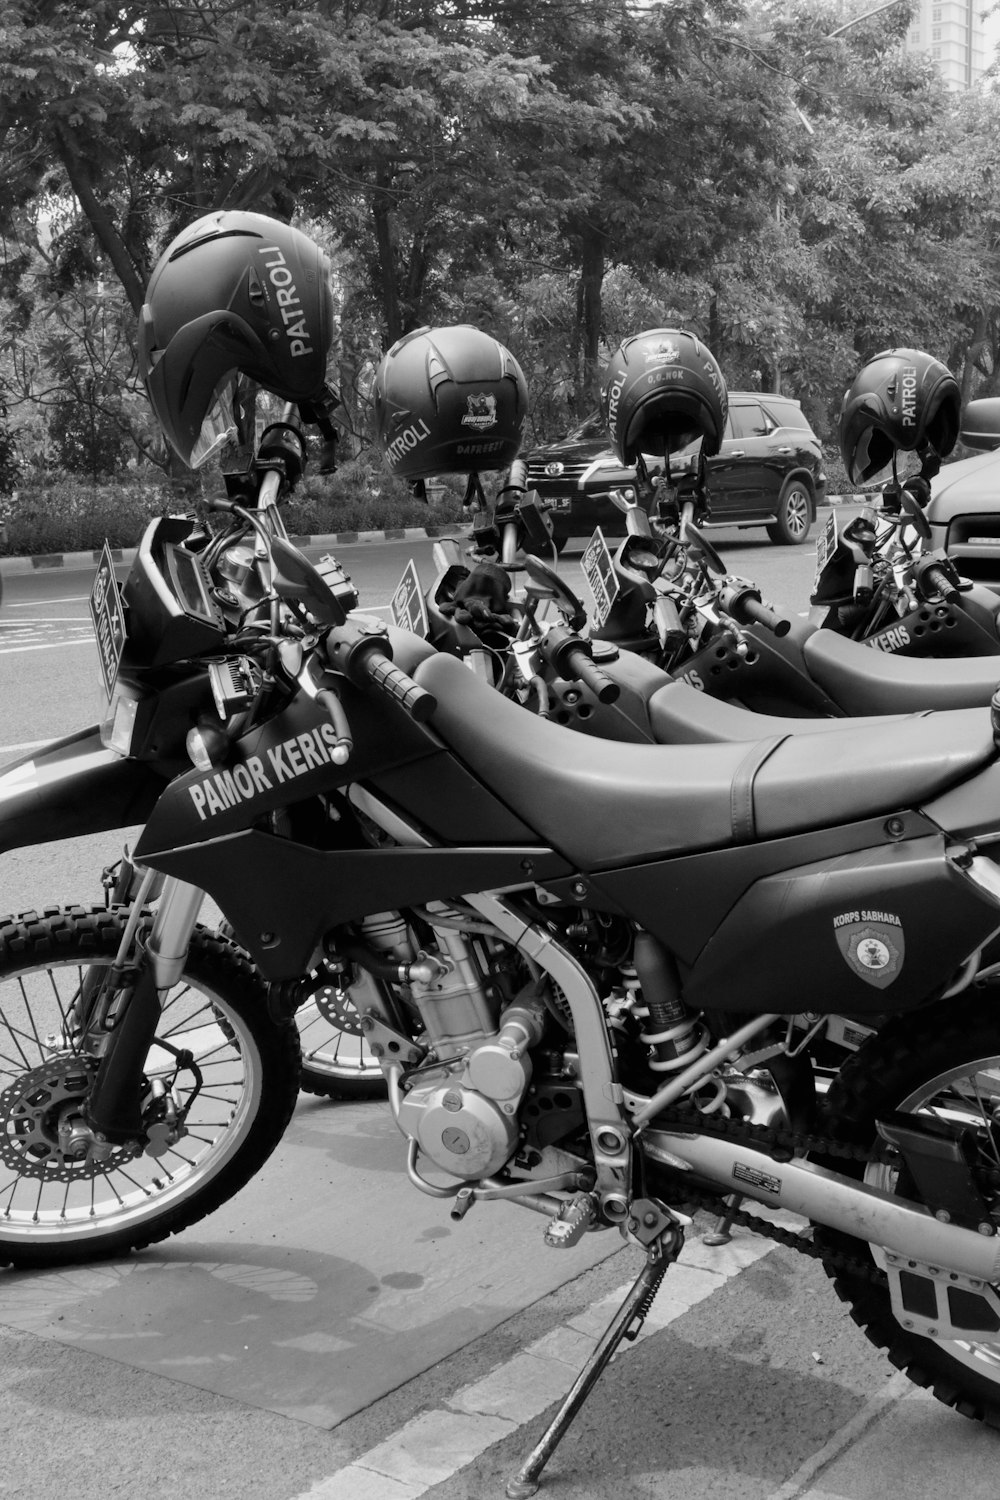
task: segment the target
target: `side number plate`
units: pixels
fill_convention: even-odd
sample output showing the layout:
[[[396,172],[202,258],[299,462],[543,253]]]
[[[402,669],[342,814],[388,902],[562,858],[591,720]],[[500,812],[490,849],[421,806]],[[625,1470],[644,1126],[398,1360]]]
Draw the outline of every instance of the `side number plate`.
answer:
[[[587,546],[581,560],[581,565],[595,603],[593,625],[596,630],[602,628],[609,616],[612,605],[620,590],[620,583],[615,572],[613,561],[602,531],[598,526]]]
[[[109,700],[113,692],[126,640],[125,618],[110,548],[105,542],[90,597],[89,607],[97,644],[103,683]]]
[[[393,595],[391,609],[393,622],[396,626],[426,639],[429,635],[429,624],[425,599],[414,562],[411,558]]]

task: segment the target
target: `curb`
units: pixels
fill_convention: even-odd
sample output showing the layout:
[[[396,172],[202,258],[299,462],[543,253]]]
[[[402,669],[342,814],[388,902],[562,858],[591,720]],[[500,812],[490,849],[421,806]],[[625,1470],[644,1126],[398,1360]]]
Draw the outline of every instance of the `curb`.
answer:
[[[328,534],[291,536],[291,541],[301,548],[315,546],[341,547],[383,541],[412,540],[416,541],[431,540],[452,536],[464,536],[470,528],[464,524],[449,526],[444,525],[425,527],[389,528],[382,530],[367,530]],[[21,574],[65,568],[74,569],[97,567],[104,549],[95,549],[74,552],[46,554],[22,557],[0,557],[0,574]],[[110,552],[115,563],[132,564],[138,548],[113,548]]]
[[[456,535],[464,536],[470,528],[464,523],[456,526],[434,526],[355,531],[307,536],[294,536],[290,539],[299,547],[318,546],[340,547],[384,541],[412,540],[421,541]],[[101,559],[102,549],[46,554],[23,557],[0,557],[0,574],[22,574],[38,571],[95,567]],[[864,504],[873,497],[863,494],[830,495],[818,504],[820,508],[852,504]],[[137,548],[111,549],[115,563],[132,564]]]

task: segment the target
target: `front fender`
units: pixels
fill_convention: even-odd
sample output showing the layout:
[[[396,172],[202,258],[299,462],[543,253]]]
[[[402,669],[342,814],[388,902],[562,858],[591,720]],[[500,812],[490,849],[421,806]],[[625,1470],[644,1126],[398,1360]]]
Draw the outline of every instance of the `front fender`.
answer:
[[[0,852],[38,843],[49,842],[144,823],[166,785],[165,779],[142,762],[126,760],[103,746],[96,725],[48,745],[0,769]]]

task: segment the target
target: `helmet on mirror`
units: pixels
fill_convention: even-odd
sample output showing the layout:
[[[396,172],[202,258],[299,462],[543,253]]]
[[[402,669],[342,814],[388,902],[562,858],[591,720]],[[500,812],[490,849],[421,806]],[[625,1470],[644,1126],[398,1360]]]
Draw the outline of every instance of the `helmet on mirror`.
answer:
[[[684,330],[656,328],[625,339],[608,364],[603,378],[601,406],[611,441],[620,462],[631,466],[641,452],[665,457],[701,437],[704,457],[719,453],[728,411],[726,382],[712,353],[696,336]]]
[[[527,383],[514,356],[493,337],[469,324],[417,329],[395,343],[380,362],[373,387],[377,444],[391,473],[411,481],[441,473],[474,473],[505,468],[517,457],[528,409]]]
[[[954,449],[959,433],[961,402],[959,384],[943,362],[917,349],[895,348],[877,354],[865,364],[845,394],[839,417],[839,445],[844,466],[852,483],[863,483],[888,465],[897,451],[915,451],[923,458],[943,459]]]
[[[218,211],[202,217],[174,238],[154,268],[139,317],[138,344],[140,370],[155,414],[168,442],[185,462],[196,468],[226,439],[225,391],[239,373],[288,402],[310,401],[321,397],[334,328],[327,256],[307,235],[278,220],[252,212]]]

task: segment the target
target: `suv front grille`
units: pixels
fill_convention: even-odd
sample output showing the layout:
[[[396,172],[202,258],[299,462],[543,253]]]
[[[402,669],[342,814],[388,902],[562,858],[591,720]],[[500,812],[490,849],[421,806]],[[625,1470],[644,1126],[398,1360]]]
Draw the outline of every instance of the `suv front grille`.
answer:
[[[540,485],[556,485],[567,488],[574,487],[587,469],[591,467],[593,459],[564,461],[562,472],[558,475],[550,475],[545,472],[546,464],[529,463],[527,471],[529,487],[536,487]]]

